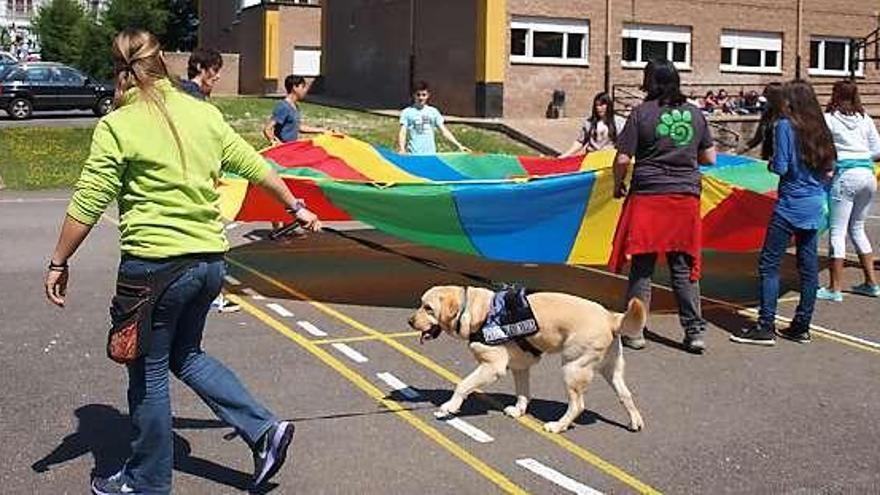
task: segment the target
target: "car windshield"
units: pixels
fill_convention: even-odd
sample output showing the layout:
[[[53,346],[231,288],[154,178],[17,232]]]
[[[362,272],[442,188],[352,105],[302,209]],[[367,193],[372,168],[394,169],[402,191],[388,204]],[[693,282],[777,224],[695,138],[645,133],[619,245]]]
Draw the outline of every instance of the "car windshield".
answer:
[[[2,65],[4,66],[0,66],[0,81],[4,80],[12,71],[15,67],[14,65]]]

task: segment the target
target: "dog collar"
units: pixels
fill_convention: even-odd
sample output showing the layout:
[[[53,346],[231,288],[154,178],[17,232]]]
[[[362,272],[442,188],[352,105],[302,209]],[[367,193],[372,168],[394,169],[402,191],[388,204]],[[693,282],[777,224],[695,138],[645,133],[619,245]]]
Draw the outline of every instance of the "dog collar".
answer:
[[[463,301],[458,313],[456,320],[456,333],[461,334],[461,318],[465,313],[467,308],[468,302],[467,296],[468,294],[468,287],[465,285],[464,290]]]

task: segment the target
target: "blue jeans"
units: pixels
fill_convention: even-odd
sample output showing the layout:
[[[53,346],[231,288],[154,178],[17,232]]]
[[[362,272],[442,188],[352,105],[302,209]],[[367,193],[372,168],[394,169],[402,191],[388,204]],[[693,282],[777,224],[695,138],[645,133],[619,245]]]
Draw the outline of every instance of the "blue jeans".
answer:
[[[765,328],[774,328],[780,281],[779,271],[781,263],[792,236],[795,236],[797,264],[800,280],[800,298],[791,327],[800,331],[809,329],[814,309],[818,284],[818,256],[817,251],[818,231],[814,229],[800,229],[795,227],[775,211],[770,221],[759,260],[760,292],[760,307],[758,324]]]
[[[186,271],[168,287],[154,308],[152,335],[146,355],[128,366],[129,383],[128,396],[129,413],[133,431],[131,454],[122,471],[122,477],[141,494],[166,494],[171,492],[173,453],[172,419],[169,391],[169,370],[189,387],[223,420],[234,427],[252,447],[277,420],[273,414],[255,400],[231,370],[202,350],[201,343],[206,318],[211,303],[221,289],[225,268],[222,258],[205,258]],[[124,255],[119,270],[121,274],[136,277],[168,266],[169,260],[149,260]]]

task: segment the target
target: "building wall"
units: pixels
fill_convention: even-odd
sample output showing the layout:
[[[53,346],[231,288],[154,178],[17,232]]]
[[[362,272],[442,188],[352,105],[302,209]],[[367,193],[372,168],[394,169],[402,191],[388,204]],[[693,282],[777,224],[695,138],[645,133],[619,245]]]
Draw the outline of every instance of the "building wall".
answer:
[[[325,89],[329,95],[368,105],[397,106],[406,104],[409,99],[410,41],[409,23],[410,15],[410,0],[324,0],[324,14],[329,16],[325,22],[326,30],[323,38]]]
[[[223,63],[223,68],[220,75],[220,79],[214,88],[213,95],[234,95],[238,94],[239,82],[239,54],[234,54],[222,53]],[[165,52],[165,59],[170,73],[179,79],[185,79],[187,76],[187,64],[191,54],[188,52]]]
[[[611,42],[611,84],[639,85],[642,70],[621,67],[621,33],[624,23],[661,24],[691,27],[691,70],[681,71],[683,83],[729,85],[728,91],[737,92],[744,85],[755,87],[770,81],[786,80],[796,77],[797,0],[744,0],[727,3],[705,0],[622,1],[614,0],[613,4]],[[509,17],[514,15],[590,19],[589,68],[574,68],[544,65],[509,64],[505,86],[505,116],[522,117],[538,117],[544,114],[554,89],[566,90],[567,97],[566,107],[568,115],[582,115],[588,112],[592,96],[604,88],[605,16],[605,2],[578,0],[509,0]],[[858,37],[866,35],[876,28],[879,5],[870,0],[803,0],[802,75],[813,82],[825,83],[837,80],[841,76],[810,76],[808,72],[811,35]],[[722,29],[782,33],[782,74],[731,73],[720,71],[720,38]],[[877,80],[878,72],[871,63],[866,65],[865,80]],[[691,88],[698,96],[709,86]]]
[[[432,104],[436,106],[444,113],[467,116],[474,115],[476,104],[475,76],[476,72],[476,40],[475,5],[473,0],[446,0],[439,2],[422,0],[416,3],[415,22],[416,45],[414,81],[425,80],[430,84],[432,91]],[[454,36],[450,36],[450,26],[457,26]]]
[[[513,64],[508,59],[504,89],[504,117],[541,117],[545,115],[554,90],[563,90],[566,94],[566,116],[582,115],[592,100],[592,95],[602,87],[604,75],[602,71],[604,48],[604,4],[593,0],[508,0],[508,26],[513,16],[589,19],[590,27],[588,47],[589,67],[574,67],[546,65]],[[510,42],[508,29],[508,48]]]
[[[235,3],[227,0],[204,1],[200,3],[199,42],[201,46],[209,46],[226,53],[236,53],[240,54],[239,71],[239,91],[244,94],[270,94],[283,93],[283,78],[292,72],[294,45],[321,47],[321,9],[317,4],[303,5],[255,5],[237,13]],[[277,10],[279,17],[278,48],[278,78],[266,78],[265,52],[268,48],[265,43],[264,32],[266,13],[271,10]]]
[[[294,73],[293,64],[295,47],[299,46],[321,48],[321,8],[317,6],[283,6],[279,8],[281,21],[280,20],[279,53],[279,77],[274,86],[273,92],[280,93],[285,93],[283,82],[286,76]]]

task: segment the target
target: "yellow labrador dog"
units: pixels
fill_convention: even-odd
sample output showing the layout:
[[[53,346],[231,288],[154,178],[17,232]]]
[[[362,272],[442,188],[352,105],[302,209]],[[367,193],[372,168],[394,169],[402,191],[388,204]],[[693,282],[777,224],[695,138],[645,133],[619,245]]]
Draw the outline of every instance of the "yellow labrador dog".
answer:
[[[455,388],[452,398],[442,405],[436,415],[442,417],[457,414],[463,402],[471,393],[494,382],[506,373],[507,368],[512,370],[517,398],[516,404],[505,408],[504,413],[514,418],[525,415],[530,398],[529,385],[529,368],[540,360],[540,353],[561,353],[563,378],[568,394],[568,409],[559,420],[545,423],[545,430],[556,433],[565,431],[584,410],[584,393],[597,370],[614,389],[630,418],[630,430],[639,431],[645,425],[624,380],[624,362],[619,335],[637,336],[648,319],[643,304],[637,299],[630,300],[626,313],[622,314],[608,311],[598,303],[563,293],[538,292],[527,296],[539,328],[537,333],[524,338],[528,343],[522,346],[513,341],[493,346],[470,341],[469,348],[480,365]],[[435,286],[426,291],[421,298],[421,305],[409,319],[409,326],[422,333],[422,340],[437,338],[443,331],[468,342],[471,333],[480,331],[487,317],[494,292],[484,288],[453,286]]]

